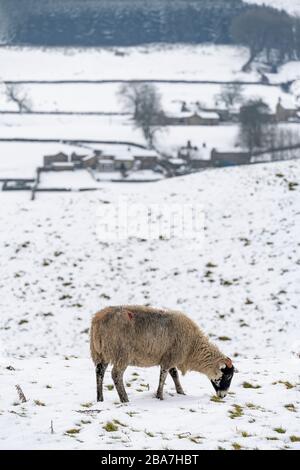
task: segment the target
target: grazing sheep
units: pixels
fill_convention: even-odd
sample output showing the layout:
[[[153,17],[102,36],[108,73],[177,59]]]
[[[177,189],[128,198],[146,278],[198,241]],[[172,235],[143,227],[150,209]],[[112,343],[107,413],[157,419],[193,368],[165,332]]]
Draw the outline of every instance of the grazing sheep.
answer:
[[[123,382],[123,374],[128,365],[143,367],[148,367],[160,365],[160,378],[156,397],[163,400],[163,388],[168,372],[173,380],[178,394],[185,394],[179,381],[178,368],[184,375],[188,370],[197,371],[206,375],[210,380],[219,397],[225,397],[229,388],[234,371],[231,360],[219,351],[217,347],[213,345],[195,323],[181,312],[141,306],[114,306],[105,308],[96,314],[92,320],[90,339],[91,355],[96,367],[97,393],[97,401],[103,401],[103,380],[106,369],[109,363],[113,365],[112,378],[120,398],[121,402],[128,402],[128,398]]]

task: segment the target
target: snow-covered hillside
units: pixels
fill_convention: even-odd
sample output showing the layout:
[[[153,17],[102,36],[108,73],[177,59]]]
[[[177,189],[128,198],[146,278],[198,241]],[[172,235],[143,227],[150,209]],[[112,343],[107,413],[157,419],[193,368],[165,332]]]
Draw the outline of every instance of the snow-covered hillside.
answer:
[[[214,80],[218,77],[223,80],[236,79],[244,74],[239,71],[247,59],[247,49],[227,46],[201,45],[155,45],[124,48],[48,48],[10,47],[0,48],[0,59],[2,66],[0,75],[3,80],[30,80],[99,79],[145,79],[155,78],[166,79],[175,78],[183,80],[196,78],[201,79]],[[253,81],[257,77],[254,73]]]
[[[244,0],[248,3],[252,3],[260,5],[265,5],[284,10],[292,14],[296,14],[296,15],[300,14],[300,0]]]
[[[292,161],[273,164],[216,170],[148,185],[104,184],[99,192],[91,194],[38,195],[36,202],[29,201],[28,193],[0,193],[0,244],[1,248],[0,281],[1,292],[0,363],[1,386],[0,395],[0,448],[147,448],[178,449],[231,448],[300,449],[299,310],[300,255],[299,249],[300,163]],[[230,395],[221,401],[216,400],[209,380],[193,372],[181,379],[187,396],[175,396],[171,382],[167,380],[165,400],[159,403],[153,396],[158,379],[158,369],[128,369],[125,376],[130,404],[120,405],[109,374],[105,378],[105,403],[95,403],[95,383],[93,366],[89,358],[88,330],[92,314],[107,304],[140,303],[181,309],[189,314],[233,360],[240,372],[234,377]],[[166,239],[148,241],[132,238],[125,242],[103,242],[97,238],[98,207],[111,207],[121,196],[131,202],[169,204],[200,203],[205,211],[205,241]],[[15,388],[20,383],[28,402],[20,405]]]
[[[206,44],[202,45],[175,45],[152,44],[138,47],[84,48],[58,48],[0,47],[0,60],[1,66],[0,77],[1,81],[32,80],[36,81],[67,80],[125,80],[136,79],[147,80],[151,79],[164,80],[180,80],[219,81],[224,82],[237,80],[249,82],[258,82],[261,78],[254,68],[252,72],[241,72],[242,67],[249,57],[247,48],[232,46]],[[299,62],[292,62],[281,67],[278,74],[269,74],[268,78],[272,84],[300,77]]]

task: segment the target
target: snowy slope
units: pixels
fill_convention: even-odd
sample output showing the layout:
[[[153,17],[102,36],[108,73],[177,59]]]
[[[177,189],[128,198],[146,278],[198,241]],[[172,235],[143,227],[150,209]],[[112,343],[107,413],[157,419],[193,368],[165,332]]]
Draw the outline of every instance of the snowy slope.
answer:
[[[148,185],[103,184],[99,192],[91,194],[39,195],[36,201],[30,202],[27,194],[0,194],[0,244],[1,248],[0,281],[1,294],[0,361],[1,388],[0,393],[0,448],[161,448],[165,449],[240,448],[300,448],[299,351],[299,292],[300,270],[299,235],[299,186],[300,162],[290,162],[216,170]],[[181,379],[187,396],[175,396],[171,381],[167,380],[165,400],[160,402],[152,398],[158,379],[158,369],[128,369],[125,376],[131,404],[120,405],[109,374],[106,375],[105,403],[95,404],[94,370],[89,358],[88,331],[91,315],[102,306],[119,303],[142,303],[182,309],[197,321],[223,351],[232,357],[239,371],[233,381],[231,393],[223,402],[215,402],[209,380],[192,372]],[[205,241],[180,239],[144,241],[132,238],[127,241],[106,243],[97,238],[97,207],[116,203],[122,195],[130,202],[159,203],[201,203],[205,211]],[[14,387],[18,383],[29,401],[21,406]],[[118,430],[109,433],[104,427],[113,419]]]
[[[2,65],[0,76],[3,81],[12,80],[80,80],[143,79],[149,79],[153,78],[186,80],[190,79],[209,80],[235,80],[244,78],[250,81],[256,81],[259,77],[257,73],[247,74],[241,72],[242,65],[246,62],[248,54],[247,49],[228,46],[202,45],[154,45],[123,48],[51,48],[9,47],[0,48],[0,61]]]
[[[296,15],[300,14],[300,0],[243,0],[248,3],[252,3],[254,4],[272,6],[272,7],[284,10],[292,14],[296,14]]]

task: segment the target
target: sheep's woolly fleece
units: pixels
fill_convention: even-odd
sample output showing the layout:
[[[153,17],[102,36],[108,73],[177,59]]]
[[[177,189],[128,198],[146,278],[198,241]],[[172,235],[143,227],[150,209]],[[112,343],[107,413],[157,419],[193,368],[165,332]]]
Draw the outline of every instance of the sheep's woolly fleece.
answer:
[[[1,388],[0,393],[0,448],[133,449],[137,448],[182,449],[300,449],[299,313],[300,255],[299,242],[300,224],[299,161],[270,164],[210,171],[149,185],[104,185],[98,193],[41,195],[32,203],[27,193],[0,194],[0,244],[1,248],[0,281],[1,292],[0,359]],[[187,395],[177,397],[170,377],[165,387],[165,400],[161,402],[153,397],[158,381],[158,368],[144,369],[128,368],[125,377],[130,403],[121,406],[108,371],[105,378],[105,403],[95,403],[95,381],[93,365],[89,357],[88,330],[92,314],[108,304],[148,304],[182,310],[191,316],[223,351],[232,358],[239,371],[233,379],[230,396],[218,401],[207,378],[193,372],[180,379]],[[126,242],[105,243],[97,238],[97,208],[116,202],[121,195],[131,201],[167,203],[200,202],[205,210],[205,241],[166,239],[147,241],[132,238]],[[15,384],[20,384],[27,399],[26,403],[20,403]]]

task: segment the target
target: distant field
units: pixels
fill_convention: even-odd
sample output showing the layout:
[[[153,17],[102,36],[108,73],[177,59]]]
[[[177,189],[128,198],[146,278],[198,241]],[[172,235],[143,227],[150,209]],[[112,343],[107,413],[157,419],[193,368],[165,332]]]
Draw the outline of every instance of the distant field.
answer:
[[[148,79],[171,80],[232,81],[237,80],[251,82],[256,82],[260,80],[260,76],[255,70],[250,73],[240,72],[249,55],[246,48],[230,46],[202,45],[161,45],[154,44],[145,46],[116,48],[51,48],[7,47],[0,48],[0,60],[1,66],[0,81],[23,80],[112,80]],[[300,69],[298,61],[283,66],[277,74],[270,75],[269,78],[272,83],[279,83],[284,80],[300,78]]]
[[[242,65],[246,61],[248,53],[246,49],[226,46],[204,45],[195,45],[191,46],[183,45],[151,45],[127,48],[44,48],[12,47],[0,48],[1,80],[73,80],[92,79],[96,80],[113,79],[168,79],[231,80],[242,79],[256,81],[259,77],[257,73],[247,74],[240,72]]]
[[[22,85],[22,89],[26,92],[32,103],[32,111],[53,112],[90,112],[113,113],[123,113],[124,109],[118,93],[120,88],[120,83],[104,84],[75,84],[51,84]],[[204,84],[158,84],[156,86],[161,95],[163,107],[166,111],[171,111],[180,110],[180,101],[193,102],[197,101],[208,107],[215,107],[218,96],[221,92],[222,85]],[[274,111],[276,105],[279,97],[287,107],[294,106],[294,97],[282,91],[280,87],[268,87],[261,85],[246,85],[243,90],[244,99],[261,98],[269,104],[270,108]],[[5,92],[5,85],[0,86],[0,111],[17,111],[17,105],[8,101]]]

